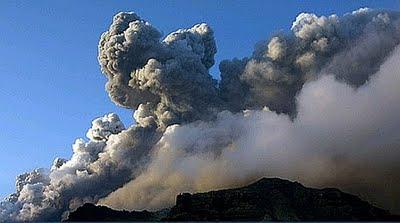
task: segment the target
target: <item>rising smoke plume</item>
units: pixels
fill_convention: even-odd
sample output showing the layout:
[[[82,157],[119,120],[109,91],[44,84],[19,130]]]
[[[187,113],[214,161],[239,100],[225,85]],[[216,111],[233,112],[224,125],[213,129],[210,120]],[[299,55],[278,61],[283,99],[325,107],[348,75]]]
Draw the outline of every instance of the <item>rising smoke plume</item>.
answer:
[[[176,194],[185,191],[195,192],[241,185],[262,176],[274,176],[298,180],[310,186],[334,186],[352,192],[393,211],[400,212],[400,178],[398,161],[400,157],[400,120],[397,115],[400,111],[400,48],[396,47],[400,41],[400,13],[363,8],[340,17],[333,15],[326,17],[303,13],[296,18],[289,33],[282,33],[258,44],[250,58],[227,60],[220,63],[221,78],[219,82],[210,77],[209,70],[214,64],[216,46],[211,28],[205,24],[199,24],[187,29],[181,29],[168,35],[163,40],[160,31],[134,13],[120,13],[115,16],[109,30],[102,35],[99,44],[99,63],[108,80],[106,87],[111,99],[118,105],[134,110],[135,125],[125,128],[115,113],[94,120],[84,139],[77,139],[73,146],[73,155],[69,160],[57,158],[50,169],[40,169],[17,176],[16,191],[0,203],[0,221],[58,220],[85,202],[102,203],[117,209],[158,209],[172,205]]]

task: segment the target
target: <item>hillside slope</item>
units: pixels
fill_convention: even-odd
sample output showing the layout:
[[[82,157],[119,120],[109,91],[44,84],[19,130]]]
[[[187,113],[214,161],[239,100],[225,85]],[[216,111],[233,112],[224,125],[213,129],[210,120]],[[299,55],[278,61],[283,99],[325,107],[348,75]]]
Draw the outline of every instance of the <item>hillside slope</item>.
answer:
[[[356,196],[346,193],[334,188],[317,189],[305,187],[299,183],[277,178],[263,178],[258,181],[247,186],[239,188],[192,194],[186,193],[177,196],[176,205],[170,209],[158,212],[152,212],[144,211],[140,212],[116,211],[106,207],[92,205],[86,204],[70,214],[67,221],[157,221],[161,220],[166,221],[396,221],[400,220],[399,216],[392,215],[388,212],[379,208],[373,206],[367,202],[362,200]]]

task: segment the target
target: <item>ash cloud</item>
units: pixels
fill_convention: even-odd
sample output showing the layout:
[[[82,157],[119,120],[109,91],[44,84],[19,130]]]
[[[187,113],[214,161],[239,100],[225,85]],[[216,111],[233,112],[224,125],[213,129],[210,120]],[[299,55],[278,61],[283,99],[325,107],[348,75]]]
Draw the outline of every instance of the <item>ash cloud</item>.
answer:
[[[0,220],[5,222],[14,221],[51,221],[60,220],[62,216],[86,202],[96,202],[100,198],[105,196],[131,179],[135,169],[139,168],[146,156],[146,151],[156,138],[157,132],[151,127],[133,126],[126,129],[116,114],[110,114],[92,121],[92,126],[87,133],[88,140],[80,138],[73,143],[73,155],[69,160],[56,158],[49,172],[42,169],[35,170],[29,173],[25,173],[17,177],[16,192],[0,203]]]
[[[106,87],[112,101],[118,105],[134,110],[135,124],[126,129],[115,113],[94,120],[84,139],[77,139],[72,148],[74,153],[70,159],[56,158],[49,170],[39,169],[17,176],[16,191],[0,203],[0,221],[38,221],[59,220],[84,202],[101,203],[117,209],[157,209],[171,205],[177,193],[189,191],[194,192],[242,185],[261,176],[274,176],[288,178],[314,186],[334,186],[357,194],[384,207],[400,212],[399,173],[399,128],[400,96],[399,50],[397,46],[400,41],[400,12],[364,9],[343,15],[319,16],[309,13],[301,13],[295,20],[289,33],[281,33],[259,43],[250,57],[223,61],[219,64],[221,80],[217,82],[208,72],[214,64],[214,56],[217,51],[212,29],[207,24],[199,24],[190,28],[177,30],[163,38],[161,32],[134,13],[119,13],[114,16],[111,26],[100,38],[98,61],[108,81]]]
[[[119,13],[114,18],[110,29],[102,35],[99,47],[99,59],[102,70],[108,77],[107,90],[111,98],[116,104],[133,109],[141,109],[140,114],[146,113],[147,118],[146,122],[154,122],[163,127],[176,123],[189,122],[201,119],[207,119],[220,105],[217,94],[216,81],[209,75],[208,70],[214,63],[214,56],[217,51],[212,29],[206,24],[198,24],[189,29],[180,29],[168,35],[161,41],[161,33],[134,13]]]
[[[235,114],[225,111],[218,114],[216,120],[209,122],[202,121],[183,125],[175,125],[168,127],[153,151],[152,158],[146,170],[132,181],[99,202],[117,209],[158,209],[168,207],[174,204],[176,194],[184,192],[200,192],[244,185],[263,176],[274,176],[297,180],[310,186],[323,187],[336,187],[357,194],[379,206],[398,212],[400,205],[400,175],[398,171],[400,154],[400,121],[397,116],[400,111],[400,64],[400,47],[394,51],[369,82],[356,90],[350,85],[336,80],[334,75],[322,74],[318,80],[306,83],[297,98],[298,116],[293,120],[286,114],[278,114],[266,108],[262,110],[248,110]]]
[[[220,64],[221,75],[220,92],[225,102],[233,106],[229,110],[235,112],[246,109],[260,109],[265,106],[279,113],[285,113],[296,116],[295,96],[306,82],[317,78],[319,73],[327,73],[334,74],[337,79],[356,87],[363,85],[368,80],[370,76],[378,71],[379,67],[400,40],[399,19],[399,14],[394,12],[374,10],[363,8],[340,17],[336,15],[327,16],[319,16],[309,13],[301,13],[293,23],[289,34],[281,34],[274,36],[268,41],[262,42],[257,45],[252,57],[240,60],[224,61]]]

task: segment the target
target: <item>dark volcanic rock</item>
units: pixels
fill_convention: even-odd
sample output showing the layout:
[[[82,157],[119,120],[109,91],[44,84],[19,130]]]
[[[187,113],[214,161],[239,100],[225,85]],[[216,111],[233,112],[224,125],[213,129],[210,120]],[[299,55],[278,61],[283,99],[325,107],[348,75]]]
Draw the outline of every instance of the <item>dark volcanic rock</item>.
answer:
[[[162,211],[158,212],[140,211],[120,211],[114,210],[104,206],[97,206],[93,204],[86,203],[75,211],[70,213],[66,221],[158,221],[164,216]]]
[[[296,182],[292,182],[276,178],[264,178],[250,185],[240,188],[193,194],[185,193],[177,196],[176,205],[169,210],[158,212],[139,212],[117,211],[104,207],[86,204],[70,214],[68,221],[155,221],[159,220],[168,221],[396,221],[400,221],[400,216],[395,216],[386,211],[373,206],[357,197],[353,195],[345,193],[333,188],[319,189],[308,188]]]
[[[248,186],[240,188],[200,193],[191,195],[187,193],[178,195],[176,204],[171,210],[166,220],[194,220],[211,221],[215,220],[226,221],[260,221],[264,220],[281,221],[294,221],[298,220],[305,221],[367,221],[400,220],[400,218],[391,215],[386,211],[375,207],[355,196],[350,194],[344,193],[337,189],[330,188],[322,189],[314,189],[305,187],[299,183],[275,178],[264,178]]]

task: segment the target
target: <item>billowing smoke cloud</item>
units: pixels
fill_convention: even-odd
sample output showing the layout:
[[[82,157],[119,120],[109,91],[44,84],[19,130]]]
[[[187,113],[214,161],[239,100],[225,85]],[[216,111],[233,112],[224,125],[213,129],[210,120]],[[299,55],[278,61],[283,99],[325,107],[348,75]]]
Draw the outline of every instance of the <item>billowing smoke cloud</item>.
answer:
[[[399,145],[400,80],[399,65],[400,49],[394,50],[400,41],[400,14],[396,12],[362,9],[340,17],[333,15],[328,17],[305,13],[298,15],[289,34],[282,33],[258,44],[252,56],[248,58],[228,60],[220,62],[221,79],[219,83],[210,76],[209,69],[213,66],[216,46],[211,28],[203,23],[171,33],[161,40],[161,32],[134,13],[120,13],[115,16],[109,30],[102,35],[99,44],[99,63],[108,80],[106,87],[111,99],[118,105],[135,110],[135,124],[126,129],[115,113],[94,120],[86,135],[88,139],[77,139],[73,146],[73,155],[69,160],[57,158],[49,170],[40,169],[17,176],[16,192],[0,203],[0,221],[58,220],[84,202],[103,203],[118,209],[158,209],[172,204],[177,193],[185,191],[200,191],[241,185],[262,176],[275,176],[288,178],[315,186],[336,186],[354,193],[393,210],[400,211],[400,177],[398,173]]]
[[[114,18],[110,29],[102,35],[99,47],[99,59],[103,72],[108,76],[107,89],[111,98],[116,104],[133,109],[139,109],[140,117],[146,117],[146,119],[139,118],[139,124],[146,125],[153,122],[163,126],[175,123],[189,122],[201,119],[207,119],[219,105],[218,101],[216,83],[208,73],[208,69],[214,64],[214,55],[217,51],[212,29],[205,24],[199,24],[189,29],[181,29],[166,36],[163,41],[160,41],[161,34],[147,22],[141,19],[135,13],[119,13]]]
[[[383,61],[386,57],[400,41],[399,18],[399,13],[379,11],[363,8],[340,17],[335,15],[319,17],[313,14],[301,13],[292,24],[291,33],[286,35],[282,34],[273,37],[268,41],[260,43],[251,57],[240,60],[224,61],[220,64],[221,76],[220,93],[225,101],[232,107],[228,109],[235,112],[245,109],[260,109],[265,106],[279,113],[288,113],[295,116],[295,97],[305,82],[316,78],[319,73],[329,73],[335,75],[336,79],[346,82],[355,87],[361,86],[376,72]]]
[[[171,206],[175,201],[175,195],[182,192],[205,191],[243,185],[262,176],[277,176],[299,181],[312,186],[334,186],[360,195],[387,208],[398,211],[400,206],[400,165],[398,161],[400,157],[400,121],[398,117],[400,110],[400,47],[393,54],[383,65],[378,73],[366,84],[356,90],[349,85],[336,81],[333,75],[325,75],[316,81],[310,82],[305,85],[297,98],[298,114],[294,122],[286,115],[278,114],[267,109],[259,110],[248,110],[241,113],[220,112],[214,122],[199,122],[183,125],[175,125],[168,127],[163,136],[156,146],[148,169],[132,181],[100,202],[118,209],[157,209]]]
[[[0,203],[0,221],[8,221],[60,220],[65,211],[78,207],[85,202],[96,202],[100,198],[105,196],[131,179],[134,172],[146,158],[148,148],[155,143],[159,133],[150,127],[133,126],[126,129],[116,114],[110,114],[92,121],[92,127],[86,134],[89,140],[77,139],[73,145],[73,154],[70,160],[56,158],[49,172],[41,169],[17,176],[16,192]]]

